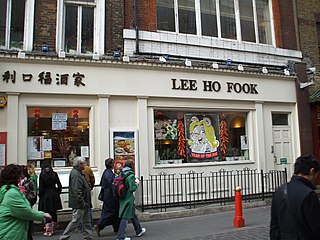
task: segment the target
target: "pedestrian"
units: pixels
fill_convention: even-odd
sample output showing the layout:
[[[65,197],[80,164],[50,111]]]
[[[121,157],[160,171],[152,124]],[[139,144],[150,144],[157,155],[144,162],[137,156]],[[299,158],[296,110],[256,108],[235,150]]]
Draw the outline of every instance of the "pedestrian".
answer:
[[[41,221],[45,218],[47,219],[51,219],[50,213],[45,213],[41,211],[34,210],[31,206],[24,194],[19,190],[18,185],[22,177],[22,170],[20,166],[13,164],[9,164],[1,171],[0,180],[0,240],[23,240],[27,239],[27,235],[29,226],[29,221]]]
[[[38,209],[44,211],[49,212],[53,219],[46,220],[44,229],[45,229],[44,236],[51,236],[58,227],[57,211],[62,208],[61,198],[60,195],[62,191],[62,186],[58,174],[51,168],[50,162],[46,161],[42,164],[42,168],[39,179],[39,204]]]
[[[36,203],[37,199],[37,195],[34,183],[31,178],[29,174],[27,166],[23,165],[21,165],[22,173],[22,178],[18,184],[18,186],[20,190],[25,196],[29,202],[31,207]],[[34,228],[33,221],[30,221],[29,224],[28,232],[27,237],[28,240],[32,240],[33,239],[32,234],[33,236]]]
[[[89,166],[86,165],[82,172],[84,174],[85,178],[89,185],[91,190],[92,191],[94,187],[95,182],[95,178],[94,174],[92,170]],[[89,207],[89,213],[91,228],[92,229],[93,222],[92,215],[92,209],[93,208]],[[78,227],[78,230],[81,231],[82,231],[83,227],[81,222]]]
[[[109,225],[112,225],[115,233],[118,232],[119,226],[119,216],[118,218],[119,210],[119,203],[117,199],[113,196],[112,187],[112,183],[114,179],[114,174],[113,170],[114,164],[114,159],[110,158],[105,159],[105,166],[106,168],[103,173],[102,176],[100,184],[102,191],[103,195],[102,197],[103,205],[101,213],[101,216],[96,225],[94,225],[94,228],[98,236],[100,236],[100,231]]]
[[[83,225],[83,231],[82,231],[84,239],[92,239],[92,233],[89,214],[89,209],[91,206],[91,189],[82,172],[86,165],[86,160],[82,157],[76,157],[73,162],[74,166],[70,173],[69,180],[69,207],[72,208],[72,219],[61,236],[60,235],[59,240],[68,239],[71,235],[77,228],[80,223],[84,224]]]
[[[27,166],[29,176],[30,174],[30,179],[33,181],[36,193],[38,193],[38,177],[35,171],[35,167],[34,164],[28,164]]]
[[[315,184],[320,167],[319,161],[314,156],[308,155],[304,155],[297,158],[294,167],[294,174],[292,177],[290,182],[283,185],[276,191],[273,197],[271,209],[270,238],[272,240],[277,240],[279,239],[284,240],[291,239],[312,240],[316,240],[320,239],[320,205],[318,197],[314,190],[316,189]]]
[[[141,228],[140,222],[135,212],[135,206],[134,204],[135,198],[133,193],[136,191],[140,183],[138,179],[136,179],[134,174],[130,174],[125,178],[124,183],[128,188],[125,198],[119,198],[119,206],[120,204],[119,212],[120,224],[117,236],[117,240],[130,240],[130,238],[125,236],[125,230],[127,226],[129,220],[131,220],[135,230],[137,236],[140,237],[146,232],[146,228]],[[126,175],[130,172],[134,173],[134,162],[132,159],[128,159],[125,163],[124,167],[121,174]]]

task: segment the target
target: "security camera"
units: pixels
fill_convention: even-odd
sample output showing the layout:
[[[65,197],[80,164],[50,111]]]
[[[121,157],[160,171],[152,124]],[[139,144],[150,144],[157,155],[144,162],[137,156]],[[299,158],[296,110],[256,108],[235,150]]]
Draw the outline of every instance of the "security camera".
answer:
[[[315,74],[316,72],[316,67],[310,67],[312,68],[308,68],[307,72],[312,73],[310,74]]]

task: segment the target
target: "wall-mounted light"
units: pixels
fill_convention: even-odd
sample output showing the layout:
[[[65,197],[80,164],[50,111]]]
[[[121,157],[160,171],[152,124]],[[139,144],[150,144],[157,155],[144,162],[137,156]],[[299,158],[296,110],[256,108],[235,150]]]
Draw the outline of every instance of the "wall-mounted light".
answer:
[[[119,49],[114,51],[113,52],[113,57],[121,57],[121,50]]]
[[[124,61],[122,62],[130,62],[130,60],[129,56],[123,56],[122,60]]]
[[[219,66],[217,62],[213,62],[212,64],[212,68],[217,69],[219,69]]]
[[[239,64],[238,67],[239,72],[240,71],[244,71],[244,68],[242,64]]]
[[[192,65],[192,64],[191,60],[187,59],[185,61],[185,66],[191,67]]]
[[[60,58],[65,58],[66,54],[65,51],[61,50],[58,52],[59,59]]]
[[[92,59],[97,60],[101,59],[100,58],[100,55],[98,53],[94,53],[92,57]]]
[[[286,67],[284,70],[284,74],[287,76],[290,76],[290,72]]]
[[[26,56],[25,52],[19,51],[18,54],[18,58],[23,59],[25,59]]]
[[[160,62],[165,63],[166,63],[167,60],[162,56],[160,56],[159,59]]]
[[[48,52],[49,51],[49,47],[47,43],[45,42],[43,42],[41,46],[41,50],[44,52]]]
[[[262,67],[262,73],[267,74],[268,73],[268,69],[266,67]]]
[[[232,121],[230,124],[230,127],[233,128],[241,128],[245,126],[245,118],[240,116],[236,116]]]
[[[232,59],[227,59],[225,63],[226,66],[231,66],[232,64]]]

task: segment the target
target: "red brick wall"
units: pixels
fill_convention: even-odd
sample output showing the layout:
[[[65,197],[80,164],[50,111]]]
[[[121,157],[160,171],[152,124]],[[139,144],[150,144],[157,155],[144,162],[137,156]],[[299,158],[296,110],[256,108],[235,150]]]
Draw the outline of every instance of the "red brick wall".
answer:
[[[56,37],[56,25],[57,5],[57,1],[47,0],[42,0],[40,1],[36,1],[35,20],[34,43],[34,49],[32,50],[41,50],[41,46],[44,42],[48,44],[49,46],[49,51],[56,51],[55,47]]]

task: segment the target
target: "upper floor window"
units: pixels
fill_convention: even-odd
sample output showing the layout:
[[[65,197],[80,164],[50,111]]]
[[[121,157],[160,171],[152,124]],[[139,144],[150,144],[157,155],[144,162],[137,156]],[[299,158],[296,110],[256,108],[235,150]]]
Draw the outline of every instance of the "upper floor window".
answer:
[[[235,39],[239,41],[244,41],[267,44],[272,44],[271,27],[271,0],[178,0],[157,0],[157,30],[172,31],[180,33],[194,34],[200,36],[206,36],[230,39]]]
[[[59,17],[57,31],[58,31],[57,46],[57,50],[63,50],[68,53],[73,54],[90,54],[97,53],[102,54],[104,50],[103,46],[104,42],[103,40],[104,24],[104,2],[100,0],[78,0],[74,1],[68,0],[58,0],[58,17]]]
[[[24,36],[25,9],[25,1],[17,0],[0,0],[0,46],[7,49],[12,48],[21,49],[23,48]]]

